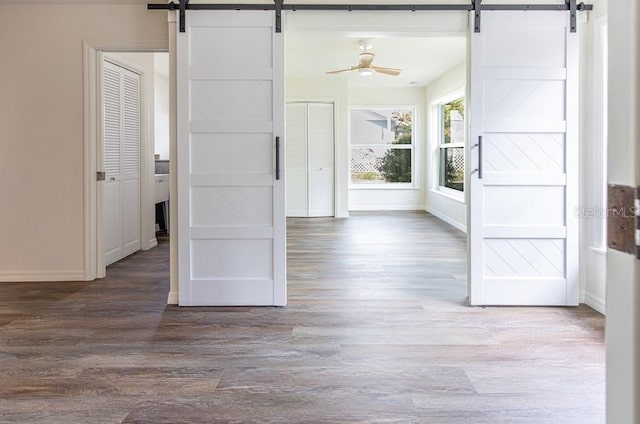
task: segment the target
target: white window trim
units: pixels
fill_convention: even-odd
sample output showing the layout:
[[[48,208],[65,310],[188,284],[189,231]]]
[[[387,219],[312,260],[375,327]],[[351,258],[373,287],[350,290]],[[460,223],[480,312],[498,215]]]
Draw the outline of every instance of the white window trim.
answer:
[[[419,153],[419,115],[420,108],[416,105],[377,105],[373,106],[365,105],[354,105],[349,107],[349,115],[347,121],[347,130],[349,135],[348,144],[348,188],[350,190],[419,190],[420,188],[417,180],[420,174],[416,168],[418,164],[417,158]],[[351,142],[351,112],[354,110],[412,110],[412,141],[411,145],[402,144],[396,145],[392,148],[405,149],[412,149],[411,167],[412,183],[407,183],[364,184],[354,184],[351,179],[351,169],[352,151],[354,147]],[[389,144],[363,144],[362,147],[383,148],[388,148]]]
[[[440,114],[440,107],[445,104],[462,97],[465,98],[465,114],[467,109],[466,104],[466,88],[463,86],[437,99],[431,103],[432,111],[432,137],[433,143],[432,150],[435,160],[432,161],[435,165],[432,171],[433,185],[431,191],[443,196],[460,202],[465,204],[465,191],[456,190],[440,185],[441,159],[441,148],[460,148],[467,149],[466,142],[467,131],[465,131],[465,141],[457,143],[443,143],[441,138],[442,130],[441,126],[442,122]]]
[[[456,190],[446,187],[438,185],[437,187],[431,189],[431,192],[444,197],[457,201],[461,203],[465,203],[465,196],[463,191]]]

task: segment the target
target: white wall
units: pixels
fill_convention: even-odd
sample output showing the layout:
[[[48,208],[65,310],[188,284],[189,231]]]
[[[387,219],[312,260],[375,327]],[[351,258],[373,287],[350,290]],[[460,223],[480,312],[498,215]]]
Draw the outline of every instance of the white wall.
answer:
[[[422,88],[354,88],[348,90],[349,107],[374,106],[408,106],[417,108],[414,118],[415,154],[415,187],[399,188],[388,187],[382,188],[358,187],[349,189],[349,210],[355,211],[360,210],[424,210],[424,194],[425,188],[423,175],[425,163],[424,156],[425,145],[424,92]],[[347,155],[349,155],[349,150],[347,145]]]
[[[2,60],[2,74],[0,90],[5,101],[0,103],[0,231],[0,281],[81,280],[85,278],[85,250],[86,242],[84,200],[85,187],[84,172],[85,164],[83,110],[83,42],[115,43],[130,45],[137,43],[168,47],[166,13],[149,12],[144,4],[130,5],[1,4],[0,9],[0,56]]]
[[[159,154],[161,160],[170,160],[170,154],[169,103],[169,82],[168,67],[169,57],[168,53],[154,53],[154,60],[155,77],[154,84],[154,138],[155,154]]]
[[[611,0],[609,11],[609,73],[608,184],[620,184],[634,187],[640,185],[640,150],[638,143],[640,136],[640,5],[636,0]],[[609,249],[607,253],[607,317],[606,321],[607,401],[607,424],[636,424],[640,422],[640,336],[640,262],[632,255]]]
[[[433,106],[435,102],[457,90],[464,89],[466,85],[467,75],[467,65],[464,61],[426,87],[426,118],[428,139],[426,153],[426,160],[428,168],[426,175],[426,190],[425,194],[426,202],[426,210],[441,219],[466,232],[467,212],[467,206],[464,199],[464,195],[460,196],[452,190],[440,190],[439,185],[439,176],[438,172],[439,154],[437,128],[434,124],[438,118]]]
[[[314,101],[333,102],[335,114],[335,177],[336,197],[335,201],[336,217],[348,217],[347,199],[348,198],[347,187],[349,175],[348,168],[347,107],[347,89],[346,80],[340,79],[331,80],[321,79],[301,79],[289,78],[286,82],[286,101]]]

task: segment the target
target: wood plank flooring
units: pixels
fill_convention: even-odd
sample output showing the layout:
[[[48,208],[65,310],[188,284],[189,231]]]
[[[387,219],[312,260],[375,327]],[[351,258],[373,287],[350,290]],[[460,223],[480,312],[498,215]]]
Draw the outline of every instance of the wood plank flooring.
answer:
[[[168,288],[168,242],[112,266],[106,279],[89,283],[0,283],[0,423],[329,423],[604,424],[604,317],[589,308],[472,308],[465,305],[465,236],[425,212],[396,213],[358,213],[347,219],[289,219],[289,305],[284,308],[181,308],[165,305]]]

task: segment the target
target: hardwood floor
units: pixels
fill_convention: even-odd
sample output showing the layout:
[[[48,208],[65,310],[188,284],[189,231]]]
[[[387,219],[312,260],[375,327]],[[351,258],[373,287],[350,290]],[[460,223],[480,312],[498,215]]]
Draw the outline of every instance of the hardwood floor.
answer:
[[[350,219],[289,219],[289,305],[284,308],[183,308],[165,305],[168,288],[168,243],[111,266],[106,279],[89,283],[0,283],[0,423],[277,423],[604,424],[604,366],[603,317],[589,308],[474,308],[465,306],[465,239],[462,234],[424,212],[354,214]]]

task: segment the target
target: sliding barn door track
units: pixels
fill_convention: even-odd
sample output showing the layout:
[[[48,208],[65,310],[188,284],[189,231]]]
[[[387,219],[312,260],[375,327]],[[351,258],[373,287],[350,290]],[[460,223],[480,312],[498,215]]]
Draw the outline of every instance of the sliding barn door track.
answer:
[[[528,11],[570,11],[570,32],[577,32],[577,12],[593,10],[593,4],[577,3],[577,0],[565,0],[565,4],[482,4],[482,0],[471,0],[471,4],[352,4],[284,4],[284,0],[274,0],[274,4],[213,4],[191,3],[187,0],[179,0],[178,4],[173,2],[159,4],[153,3],[147,5],[148,10],[179,10],[179,32],[186,32],[186,10],[275,10],[276,32],[282,32],[281,17],[283,10],[309,10],[326,11],[330,10],[355,11],[408,11],[412,12],[421,11],[474,11],[474,32],[481,32],[481,14],[482,10],[503,11],[509,10]]]

